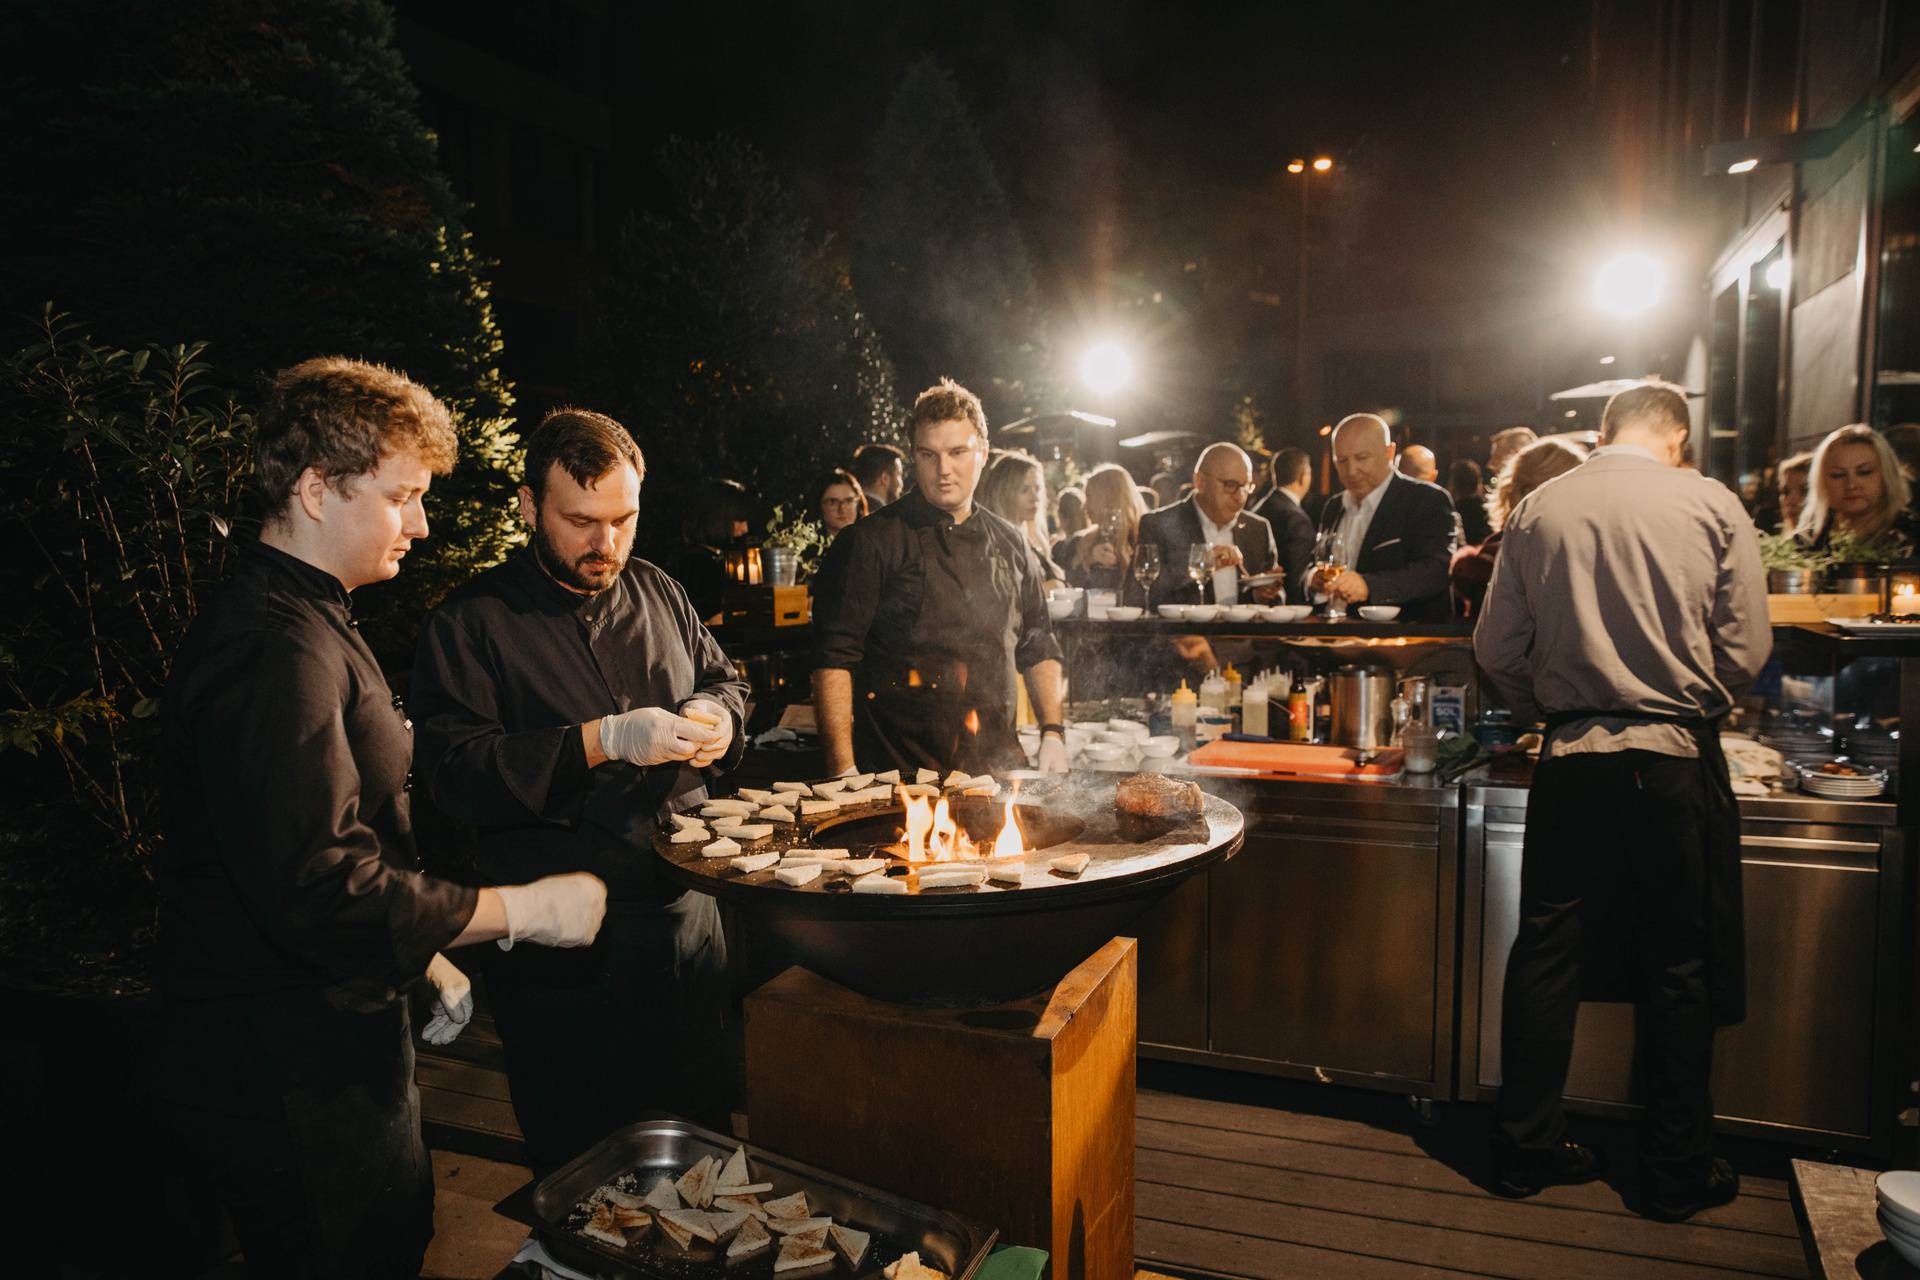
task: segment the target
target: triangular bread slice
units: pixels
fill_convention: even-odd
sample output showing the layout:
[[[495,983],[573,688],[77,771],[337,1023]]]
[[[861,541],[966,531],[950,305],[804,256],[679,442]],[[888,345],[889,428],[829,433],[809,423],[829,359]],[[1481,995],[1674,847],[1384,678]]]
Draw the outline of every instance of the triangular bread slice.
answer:
[[[643,1209],[609,1205],[608,1216],[614,1226],[626,1231],[643,1231],[651,1225],[652,1215]]]
[[[808,1235],[817,1233],[824,1237],[828,1229],[833,1225],[830,1217],[821,1216],[817,1217],[797,1218],[773,1217],[768,1223],[769,1230],[781,1235]]]
[[[922,1262],[917,1251],[904,1254],[899,1259],[883,1268],[883,1275],[889,1280],[948,1280],[945,1273]]]
[[[643,1205],[659,1210],[670,1210],[682,1208],[684,1204],[675,1186],[673,1178],[661,1177],[643,1199]]]
[[[754,1197],[772,1190],[773,1183],[762,1182],[735,1186],[723,1185],[715,1188],[716,1203],[720,1197]],[[754,1200],[755,1206],[758,1207],[758,1201]]]
[[[756,1219],[750,1217],[740,1227],[727,1249],[727,1258],[732,1259],[750,1256],[765,1250],[771,1245],[773,1237]]]
[[[731,1188],[746,1185],[750,1179],[750,1172],[744,1146],[739,1146],[727,1160],[718,1175],[715,1185],[719,1188]],[[724,1194],[718,1190],[715,1194]]]
[[[788,1196],[764,1202],[762,1207],[772,1218],[807,1218],[809,1214],[809,1203],[805,1191],[797,1191]]]
[[[687,1171],[676,1183],[676,1189],[687,1204],[695,1208],[705,1208],[712,1200],[711,1180],[716,1161],[710,1157],[704,1157]]]
[[[836,1255],[830,1250],[804,1239],[789,1237],[783,1244],[772,1268],[775,1274],[831,1263]]]
[[[694,1237],[691,1230],[677,1222],[669,1219],[666,1215],[668,1211],[664,1211],[654,1218],[662,1234],[683,1250],[688,1249]],[[676,1210],[669,1212],[679,1213],[687,1211]]]
[[[717,1243],[719,1238],[710,1214],[699,1210],[685,1209],[664,1211],[658,1217],[663,1226],[671,1225],[707,1242]]]
[[[858,1268],[870,1245],[871,1234],[837,1223],[830,1227],[829,1235],[832,1244],[842,1255],[850,1268]]]
[[[902,780],[900,772],[897,768],[874,774],[874,781],[897,785]]]
[[[770,1217],[753,1195],[736,1195],[717,1192],[711,1208],[715,1211],[742,1212],[756,1219],[763,1221]]]
[[[709,1224],[715,1234],[717,1241],[724,1242],[747,1222],[755,1220],[747,1212],[736,1210],[710,1210],[707,1215]]]

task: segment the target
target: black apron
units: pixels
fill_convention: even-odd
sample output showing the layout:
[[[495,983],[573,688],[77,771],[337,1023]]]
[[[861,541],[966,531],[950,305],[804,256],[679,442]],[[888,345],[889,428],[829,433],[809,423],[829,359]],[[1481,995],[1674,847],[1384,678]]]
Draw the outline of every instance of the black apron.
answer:
[[[1650,712],[1584,708],[1550,712],[1543,718],[1547,735],[1578,720],[1603,719],[1674,725],[1686,731],[1696,744],[1699,784],[1706,806],[1706,859],[1709,934],[1708,984],[1715,1026],[1736,1025],[1745,1019],[1746,982],[1739,812],[1719,734],[1721,718],[1692,717]],[[1582,964],[1582,1000],[1609,1002],[1639,1002],[1645,995],[1636,982],[1621,986],[1624,977],[1638,971],[1630,958],[1631,938],[1596,930],[1598,938],[1587,932],[1583,950],[1609,952],[1602,964]]]

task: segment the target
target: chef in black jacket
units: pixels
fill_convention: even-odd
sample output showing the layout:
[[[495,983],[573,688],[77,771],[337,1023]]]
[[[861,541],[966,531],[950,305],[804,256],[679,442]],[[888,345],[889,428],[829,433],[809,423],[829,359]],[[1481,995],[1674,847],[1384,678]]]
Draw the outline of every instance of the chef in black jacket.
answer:
[[[1336,595],[1353,605],[1374,604],[1402,607],[1401,621],[1439,621],[1450,617],[1449,566],[1455,543],[1453,508],[1448,494],[1437,485],[1408,477],[1394,468],[1394,447],[1388,423],[1374,414],[1356,413],[1341,420],[1332,433],[1333,460],[1344,490],[1327,501],[1320,524],[1323,533],[1337,527],[1345,536],[1347,565],[1329,582],[1323,572],[1313,575],[1313,588]]]
[[[509,888],[478,890],[420,874],[410,819],[412,745],[409,720],[357,629],[350,592],[395,575],[410,543],[428,533],[421,502],[433,475],[450,470],[456,442],[446,409],[403,375],[357,362],[325,358],[281,372],[258,429],[255,480],[266,516],[259,541],[242,544],[232,577],[199,614],[175,660],[162,711],[171,831],[156,866],[163,1008],[152,1064],[157,1117],[210,1178],[229,1214],[252,1275],[280,1277],[416,1276],[432,1231],[433,1178],[421,1138],[405,990],[425,976],[437,991],[429,1035],[444,1043],[472,1012],[465,979],[440,951],[492,939],[584,946],[598,929],[606,890],[592,875],[559,876]]]
[[[977,397],[948,379],[919,395],[908,420],[917,488],[845,530],[830,547],[814,586],[814,705],[831,772],[851,772],[855,767],[983,771],[1026,764],[1015,731],[1016,679],[1022,675],[1041,726],[1040,768],[1065,770],[1060,650],[1053,633],[1038,559],[1017,528],[972,501],[988,450],[985,414]]]
[[[531,546],[461,587],[429,617],[418,648],[412,693],[420,730],[420,775],[431,801],[456,823],[477,829],[476,859],[483,881],[497,883],[557,869],[592,871],[609,885],[607,918],[596,945],[580,953],[514,952],[489,958],[487,995],[503,1042],[513,1104],[537,1170],[547,1170],[647,1111],[668,1110],[724,1124],[727,1108],[725,947],[714,900],[655,877],[653,837],[668,813],[696,807],[710,778],[739,761],[747,689],[674,578],[632,553],[644,465],[642,454],[621,424],[599,413],[563,408],[548,414],[530,440],[519,511],[532,531]]]

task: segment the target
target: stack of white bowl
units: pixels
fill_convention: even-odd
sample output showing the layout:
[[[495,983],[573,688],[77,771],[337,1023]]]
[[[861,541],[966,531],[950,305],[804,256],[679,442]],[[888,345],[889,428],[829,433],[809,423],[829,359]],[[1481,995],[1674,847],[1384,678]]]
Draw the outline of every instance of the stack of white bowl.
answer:
[[[1847,764],[1859,772],[1851,774],[1834,774],[1821,772],[1818,763],[1796,762],[1795,770],[1798,774],[1802,790],[1821,797],[1839,799],[1863,799],[1877,797],[1885,790],[1887,774],[1860,763],[1837,760],[1833,763]]]
[[[1153,771],[1166,767],[1178,753],[1179,739],[1171,735],[1154,736],[1146,724],[1124,719],[1111,719],[1102,721],[1075,721],[1065,727],[1065,742],[1071,768],[1119,772]],[[1024,728],[1019,731],[1020,741],[1030,760],[1037,760],[1039,733],[1037,729]]]
[[[1894,1171],[1881,1174],[1876,1181],[1876,1196],[1878,1204],[1878,1220],[1889,1243],[1898,1254],[1911,1265],[1920,1266],[1920,1171]]]

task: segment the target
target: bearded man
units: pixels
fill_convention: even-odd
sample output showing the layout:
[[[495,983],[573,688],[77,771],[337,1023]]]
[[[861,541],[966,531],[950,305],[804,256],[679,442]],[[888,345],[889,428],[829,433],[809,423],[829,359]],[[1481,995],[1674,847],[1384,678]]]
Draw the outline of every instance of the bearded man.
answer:
[[[724,1122],[725,946],[714,901],[654,878],[652,842],[666,815],[701,804],[709,782],[738,762],[747,689],[674,578],[632,554],[644,466],[642,453],[624,427],[606,415],[565,407],[548,414],[530,438],[519,514],[532,531],[531,546],[463,586],[429,617],[418,648],[413,683],[420,774],[427,796],[453,823],[476,829],[475,860],[485,883],[517,883],[523,869],[592,871],[608,884],[606,921],[594,946],[574,953],[528,946],[490,956],[486,989],[504,1046],[512,1098],[536,1172],[548,1171],[616,1128],[659,1109]]]

